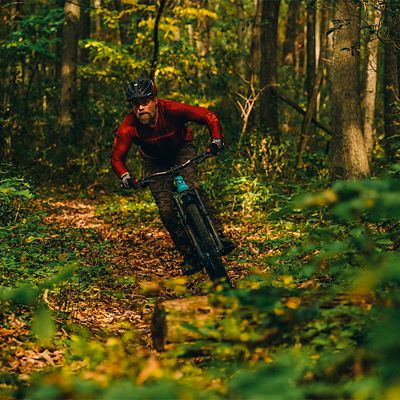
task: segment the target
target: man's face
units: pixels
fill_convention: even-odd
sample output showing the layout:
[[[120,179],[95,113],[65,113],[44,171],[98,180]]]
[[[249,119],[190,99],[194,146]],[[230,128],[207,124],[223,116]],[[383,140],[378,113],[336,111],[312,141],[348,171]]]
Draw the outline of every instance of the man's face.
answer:
[[[156,111],[157,100],[150,97],[139,101],[132,102],[133,111],[141,123],[147,125],[152,125],[155,123]]]

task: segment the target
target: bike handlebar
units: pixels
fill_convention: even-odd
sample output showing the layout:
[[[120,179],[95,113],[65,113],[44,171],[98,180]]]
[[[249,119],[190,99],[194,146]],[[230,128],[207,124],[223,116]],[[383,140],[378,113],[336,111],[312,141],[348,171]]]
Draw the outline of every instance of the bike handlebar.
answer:
[[[191,163],[195,162],[199,163],[212,156],[212,154],[211,153],[207,151],[191,159],[180,165],[176,165],[172,167],[165,171],[163,171],[149,175],[145,177],[140,178],[137,187],[139,188],[146,187],[150,182],[152,178],[158,177],[162,176],[173,175],[187,167]]]

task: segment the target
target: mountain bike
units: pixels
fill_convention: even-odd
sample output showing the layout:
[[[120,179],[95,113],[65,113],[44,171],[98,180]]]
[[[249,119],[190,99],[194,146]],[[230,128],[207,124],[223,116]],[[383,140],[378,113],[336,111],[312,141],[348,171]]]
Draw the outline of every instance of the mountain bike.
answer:
[[[164,171],[149,175],[140,179],[138,183],[138,187],[145,187],[157,177],[164,176],[170,176],[174,178],[175,186],[176,190],[173,195],[178,214],[193,249],[197,255],[201,265],[204,266],[209,277],[214,282],[220,282],[232,286],[221,257],[223,250],[223,245],[208,213],[199,195],[198,191],[194,188],[190,188],[185,182],[180,172],[190,164],[194,162],[199,163],[212,156],[208,151],[191,159],[180,165],[176,165]]]

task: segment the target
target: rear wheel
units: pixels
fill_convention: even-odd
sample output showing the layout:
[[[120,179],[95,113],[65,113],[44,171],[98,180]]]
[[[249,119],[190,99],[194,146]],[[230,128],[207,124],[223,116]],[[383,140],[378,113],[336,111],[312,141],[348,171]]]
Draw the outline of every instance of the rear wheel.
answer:
[[[204,256],[205,266],[209,276],[212,281],[220,281],[228,283],[231,287],[231,283],[224,266],[217,248],[197,205],[193,203],[187,206],[187,212],[190,224],[199,246]]]

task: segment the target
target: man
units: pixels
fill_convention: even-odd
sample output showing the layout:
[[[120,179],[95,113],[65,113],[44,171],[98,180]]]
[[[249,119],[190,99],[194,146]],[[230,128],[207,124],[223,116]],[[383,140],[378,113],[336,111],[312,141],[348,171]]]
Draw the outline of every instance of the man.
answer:
[[[196,155],[196,148],[192,141],[192,131],[184,125],[188,122],[195,122],[207,126],[211,136],[210,152],[216,154],[223,149],[223,132],[217,116],[206,108],[192,106],[172,101],[157,98],[157,90],[152,80],[139,78],[128,85],[126,92],[127,99],[133,108],[126,116],[120,126],[115,137],[111,160],[113,168],[121,180],[121,186],[126,189],[137,187],[138,180],[130,175],[125,164],[127,154],[133,142],[139,146],[142,159],[143,174],[148,175],[165,170],[169,167],[183,163]],[[188,239],[175,208],[173,197],[173,181],[169,178],[161,177],[149,186],[159,210],[159,214],[175,245],[184,258],[182,269],[185,274],[197,272],[200,268],[194,256]],[[213,206],[203,190],[199,186],[196,179],[197,171],[197,166],[193,163],[182,171],[182,175],[189,186],[193,186],[198,190],[202,200],[209,213],[224,246],[224,254],[228,254],[234,247],[232,242],[224,237],[222,225]]]

